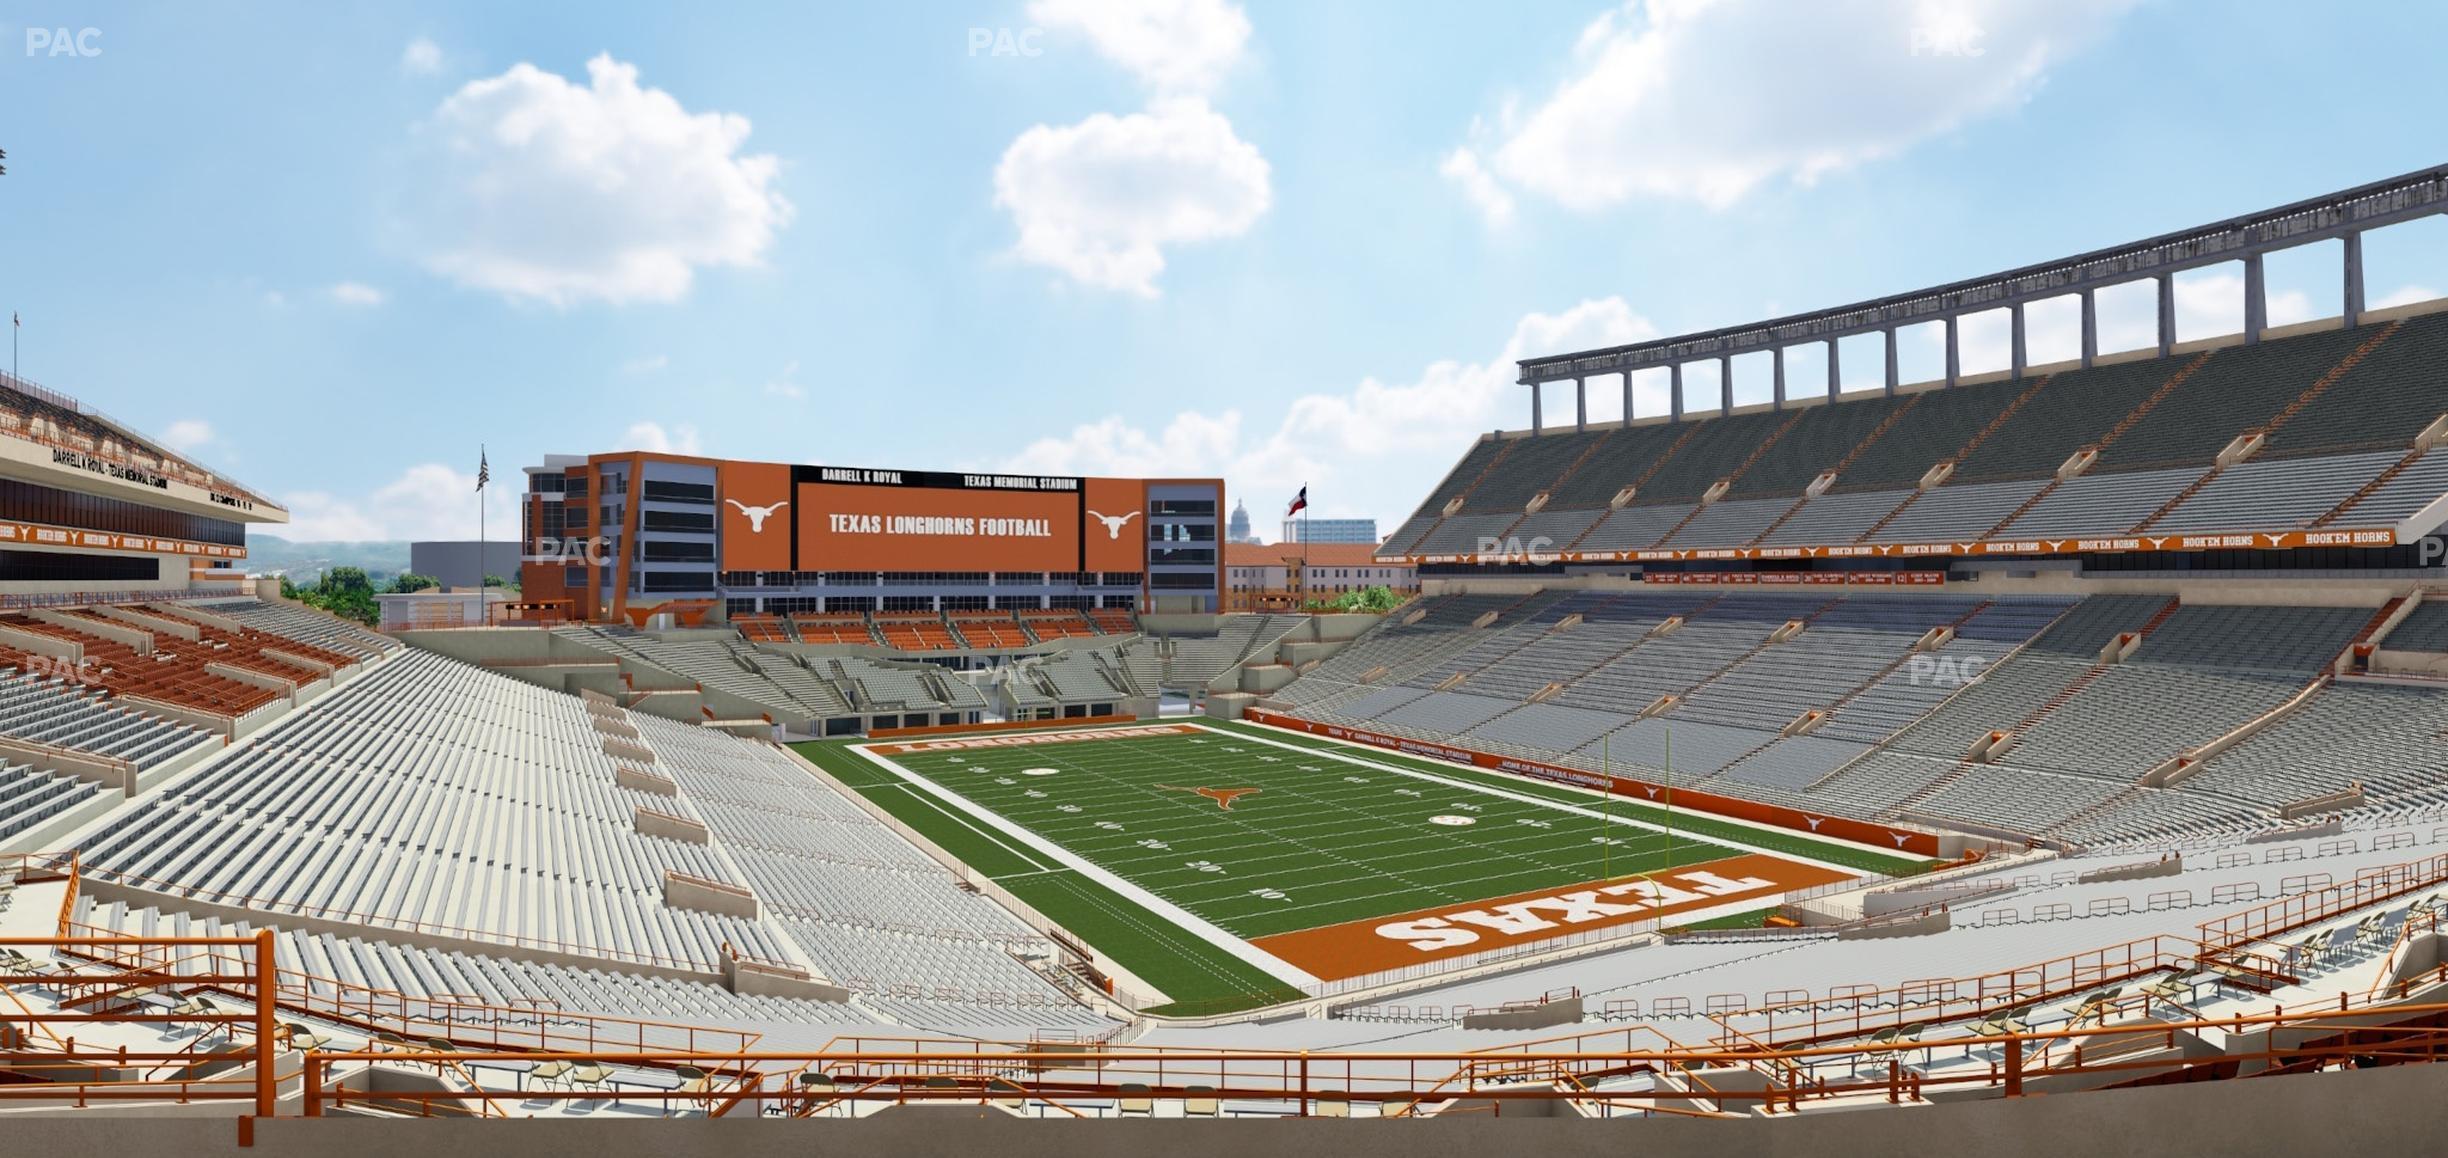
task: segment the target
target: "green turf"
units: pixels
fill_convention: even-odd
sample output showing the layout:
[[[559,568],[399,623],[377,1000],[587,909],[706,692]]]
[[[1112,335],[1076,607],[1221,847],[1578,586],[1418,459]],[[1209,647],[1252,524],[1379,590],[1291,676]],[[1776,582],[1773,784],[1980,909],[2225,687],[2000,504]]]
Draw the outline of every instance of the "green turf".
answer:
[[[1427,771],[1456,780],[1493,785],[1510,791],[1590,807],[1603,807],[1625,816],[1636,816],[1696,838],[1741,845],[1756,850],[1800,856],[1880,875],[1909,875],[1926,870],[1934,863],[1926,857],[1890,852],[1819,838],[1794,830],[1755,827],[1678,807],[1669,819],[1664,808],[1646,801],[1621,796],[1602,806],[1594,793],[1516,775],[1478,769],[1236,721],[1210,723],[1215,727],[1298,746],[1334,752],[1392,766]]]
[[[1734,856],[1738,849],[1683,836],[1669,860],[1665,833],[1649,827],[1566,812],[1544,802],[1515,800],[1291,751],[1221,733],[1035,745],[996,750],[898,755],[896,762],[1229,932],[1247,939]],[[1200,787],[1261,789],[1236,800],[1231,810],[1188,790]],[[1431,822],[1440,815],[1472,821],[1456,827]]]
[[[1217,732],[1193,737],[1145,737],[897,755],[893,762],[1244,939],[1713,860],[1751,850],[1785,852],[1872,872],[1907,874],[1926,861],[1674,811],[1671,853],[1664,811],[1637,801],[1600,799],[1565,787],[1251,726],[1210,724]],[[1288,1001],[1299,994],[1256,968],[834,741],[795,745],[805,755],[1128,970],[1175,997],[1177,1014],[1225,1012]],[[1226,809],[1184,789],[1260,788]],[[1518,801],[1390,771],[1403,768],[1530,798]],[[1432,824],[1435,816],[1468,817],[1470,825]]]
[[[834,741],[797,743],[792,747],[981,874],[987,876],[1109,958],[1176,999],[1175,1004],[1147,1012],[1185,1016],[1234,1012],[1300,999],[1302,993],[1205,940],[1168,923],[1093,880],[1057,865],[911,787]]]

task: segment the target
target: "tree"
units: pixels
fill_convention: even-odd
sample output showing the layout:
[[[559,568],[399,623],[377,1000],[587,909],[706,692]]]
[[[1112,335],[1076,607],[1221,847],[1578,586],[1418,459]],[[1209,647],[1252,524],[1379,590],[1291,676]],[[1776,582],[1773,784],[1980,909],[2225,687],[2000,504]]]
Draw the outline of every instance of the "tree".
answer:
[[[394,578],[389,586],[388,593],[395,594],[410,594],[420,591],[440,588],[439,580],[431,576],[410,572],[403,572]]]
[[[515,592],[518,584],[498,574],[486,574],[482,581],[482,586],[486,588],[500,588]]]
[[[1321,612],[1384,614],[1391,611],[1403,602],[1403,597],[1387,586],[1379,585],[1359,590],[1347,592],[1331,600],[1311,600],[1309,610]]]
[[[374,586],[362,568],[337,566],[324,572],[313,587],[295,589],[299,600],[338,616],[371,626],[379,623],[379,608],[374,599]]]

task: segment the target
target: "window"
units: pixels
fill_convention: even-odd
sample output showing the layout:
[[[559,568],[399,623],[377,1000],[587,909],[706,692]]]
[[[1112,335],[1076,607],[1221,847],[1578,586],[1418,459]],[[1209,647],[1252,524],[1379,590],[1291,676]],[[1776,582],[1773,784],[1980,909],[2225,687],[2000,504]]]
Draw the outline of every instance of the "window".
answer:
[[[712,506],[715,501],[713,487],[708,484],[698,484],[659,480],[646,480],[641,485],[641,496],[644,500],[671,503],[681,503]]]
[[[161,559],[151,556],[124,556],[81,553],[16,550],[0,550],[0,582],[155,582],[160,580]]]
[[[711,543],[664,540],[644,540],[641,545],[644,560],[651,562],[711,562],[714,557],[714,549]]]
[[[641,573],[641,589],[648,592],[699,591],[711,591],[714,587],[714,574],[710,571],[646,571]]]
[[[171,511],[128,500],[88,495],[14,480],[0,479],[0,521],[19,521],[74,529],[174,539],[235,547],[245,543],[244,529],[241,523]]]
[[[710,533],[714,531],[714,516],[709,513],[675,512],[647,510],[641,512],[641,529],[645,531],[694,532]]]

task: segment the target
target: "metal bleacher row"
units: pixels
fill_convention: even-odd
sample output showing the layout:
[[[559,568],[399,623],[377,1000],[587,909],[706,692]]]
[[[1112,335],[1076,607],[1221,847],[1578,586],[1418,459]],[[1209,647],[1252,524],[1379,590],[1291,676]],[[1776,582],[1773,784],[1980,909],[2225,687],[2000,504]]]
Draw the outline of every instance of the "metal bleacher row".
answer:
[[[2431,314],[2175,357],[2119,362],[2016,379],[1673,422],[1481,439],[1381,548],[1381,554],[1460,555],[1515,541],[1567,552],[1926,542],[1967,539],[2393,527],[2448,489],[2448,459],[2420,439],[2448,409],[2435,386],[2448,364],[2448,314]]]
[[[91,922],[141,934],[218,927],[180,906],[243,907],[282,933],[290,961],[343,982],[407,994],[554,1001],[573,1011],[674,1013],[727,1020],[890,1024],[1007,1031],[1110,1026],[1036,971],[1053,947],[770,744],[602,706],[423,652],[406,653],[97,822],[80,837],[85,875],[159,900],[85,908]],[[729,954],[804,967],[851,990],[856,1004],[734,997],[712,985],[638,973],[637,966],[711,977]],[[0,812],[9,828],[37,823],[93,791],[91,785],[14,767],[0,767]],[[623,787],[592,712],[616,712],[674,794]],[[749,891],[760,899],[758,917],[726,915],[666,903],[667,873]],[[639,808],[706,825],[706,844],[643,834],[634,823]],[[361,937],[314,935],[283,926],[286,917],[361,926]],[[590,970],[513,959],[536,950],[603,962]],[[392,941],[406,935],[458,942],[450,953],[405,949]]]
[[[635,791],[616,787],[613,767],[578,700],[413,652],[379,668],[113,817],[85,840],[89,874],[139,887],[234,902],[267,912],[342,916],[360,922],[712,968],[724,943],[772,957],[778,950],[771,933],[753,921],[664,906],[660,896],[665,870],[722,882],[732,875],[698,846],[639,834],[631,827]]]
[[[2180,605],[2171,596],[2001,597],[1770,594],[1636,591],[1434,596],[1378,626],[1274,695],[1275,705],[1304,717],[1576,766],[1661,776],[1670,750],[1677,782],[1830,814],[1967,823],[2093,841],[2145,839],[2195,826],[2269,821],[2280,806],[2360,783],[2394,805],[2446,797],[2448,688],[2385,686],[2333,679],[2330,665],[2376,618],[2371,608]],[[2145,776],[2301,697],[2303,705],[2168,787],[2143,787]],[[2439,650],[2448,614],[2417,609],[2411,643]],[[2140,642],[2112,660],[2102,653],[2128,633]]]
[[[139,768],[150,767],[202,744],[217,742],[214,737],[196,728],[119,706],[81,686],[51,675],[35,675],[11,668],[0,679],[0,736],[126,760]]]

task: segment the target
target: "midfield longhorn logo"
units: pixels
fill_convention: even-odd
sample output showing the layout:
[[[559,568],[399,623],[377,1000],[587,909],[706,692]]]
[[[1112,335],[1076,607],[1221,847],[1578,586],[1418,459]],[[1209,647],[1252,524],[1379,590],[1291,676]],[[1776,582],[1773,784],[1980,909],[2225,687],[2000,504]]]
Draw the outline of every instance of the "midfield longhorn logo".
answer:
[[[1263,790],[1255,787],[1237,788],[1181,787],[1160,784],[1155,786],[1162,790],[1192,793],[1216,801],[1221,811],[1231,811],[1236,800],[1244,796],[1257,794]]]

